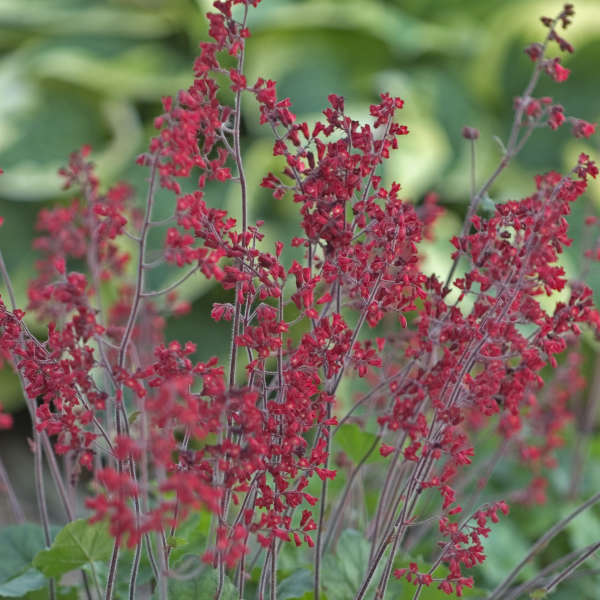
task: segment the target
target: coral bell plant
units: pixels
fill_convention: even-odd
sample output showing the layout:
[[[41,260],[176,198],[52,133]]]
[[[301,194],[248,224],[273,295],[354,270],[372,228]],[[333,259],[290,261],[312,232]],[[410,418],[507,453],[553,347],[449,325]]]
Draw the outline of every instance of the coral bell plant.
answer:
[[[453,267],[441,275],[424,273],[422,247],[443,210],[432,193],[417,205],[402,197],[400,184],[383,185],[380,168],[410,131],[397,120],[404,101],[385,93],[370,108],[370,121],[362,124],[346,115],[343,97],[333,94],[317,123],[297,122],[290,98],[280,98],[271,79],[248,80],[244,71],[245,48],[252,41],[246,18],[261,0],[217,0],[208,18],[210,41],[201,42],[191,87],[163,100],[164,113],[155,119],[156,134],[137,162],[148,173],[145,197],[124,182],[105,190],[96,175],[88,146],[72,154],[61,175],[77,196],[69,203],[40,211],[36,226],[37,276],[29,285],[27,306],[18,306],[3,259],[0,263],[6,293],[0,306],[0,351],[19,377],[33,425],[35,476],[43,545],[20,577],[22,594],[46,588],[52,600],[60,598],[78,581],[74,598],[291,598],[336,599],[457,597],[516,598],[530,590],[550,592],[600,547],[600,542],[561,559],[527,582],[519,570],[580,512],[600,499],[595,495],[544,534],[494,591],[485,591],[471,573],[485,559],[484,544],[492,524],[509,514],[509,503],[526,507],[544,500],[547,471],[554,466],[576,390],[584,386],[578,340],[583,327],[597,334],[600,322],[590,288],[581,280],[568,281],[557,261],[570,242],[567,216],[599,169],[584,153],[566,174],[550,171],[537,176],[526,196],[480,210],[485,195],[538,128],[571,128],[575,137],[591,137],[596,126],[569,114],[549,97],[534,96],[537,81],[545,76],[564,84],[570,73],[552,53],[574,50],[562,35],[575,11],[568,3],[555,19],[542,18],[547,37],[525,49],[534,69],[522,95],[515,99],[513,123],[497,168],[479,188],[475,180],[462,231],[447,243]],[[272,193],[274,203],[296,203],[296,237],[270,240],[259,223],[249,222],[248,187],[240,138],[242,102],[257,103],[262,126],[269,129],[282,172],[265,173],[261,185]],[[185,312],[177,287],[191,277],[215,281],[229,301],[213,304],[211,319],[228,322],[231,347],[227,361],[196,362],[194,342],[164,339],[165,312]],[[528,466],[529,481],[512,482],[502,496],[482,503],[479,498],[497,463],[514,459]],[[211,180],[237,185],[240,219],[217,207],[206,187]],[[67,523],[56,536],[48,514],[46,488],[56,486]],[[152,289],[147,275],[164,262],[181,274],[163,289]],[[169,219],[155,219],[158,188],[169,190]],[[475,154],[479,131],[465,126],[463,136]],[[349,549],[356,554],[351,567],[340,567],[340,556]],[[44,336],[32,334],[29,318],[46,324]],[[16,514],[21,510],[8,480],[3,476]],[[375,503],[365,501],[364,484],[377,491]],[[0,416],[0,428],[11,427],[10,415]],[[581,261],[597,259],[594,246]],[[194,184],[191,192],[183,192],[186,178]],[[162,246],[152,246],[160,230]]]

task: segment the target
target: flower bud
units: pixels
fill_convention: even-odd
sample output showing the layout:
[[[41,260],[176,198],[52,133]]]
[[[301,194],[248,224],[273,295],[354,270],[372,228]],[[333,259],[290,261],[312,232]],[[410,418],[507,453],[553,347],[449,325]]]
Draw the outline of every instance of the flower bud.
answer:
[[[480,131],[475,128],[467,126],[464,126],[462,130],[462,134],[463,138],[471,140],[475,140],[479,138],[479,132]]]

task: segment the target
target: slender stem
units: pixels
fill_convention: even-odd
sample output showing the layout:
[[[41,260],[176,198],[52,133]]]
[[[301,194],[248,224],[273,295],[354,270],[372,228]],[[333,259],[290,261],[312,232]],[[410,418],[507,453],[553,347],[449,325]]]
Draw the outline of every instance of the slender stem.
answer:
[[[471,155],[471,201],[473,202],[475,196],[476,190],[476,160],[475,139],[470,139]]]
[[[570,498],[574,499],[581,484],[583,469],[590,439],[600,404],[600,354],[598,354],[595,361],[592,383],[586,400],[583,419],[579,419],[579,430],[576,439],[571,468],[571,476],[569,494]]]
[[[63,505],[66,514],[69,521],[74,520],[75,516],[73,507],[72,507],[67,489],[61,475],[59,466],[50,441],[46,432],[44,430],[40,436],[50,471]],[[35,410],[32,417],[32,420],[34,418]]]
[[[233,146],[234,158],[237,169],[237,178],[240,186],[242,219],[242,243],[245,247],[247,243],[246,236],[248,224],[247,185],[241,149],[240,135],[242,112],[242,89],[238,89],[235,94],[233,136]],[[242,310],[242,303],[240,299],[240,282],[237,282],[235,287],[234,316],[232,326],[228,384],[230,392],[235,386],[235,378],[237,367],[237,356],[238,350],[236,339],[239,332]],[[222,594],[225,570],[222,553],[218,553],[218,559],[219,581],[217,591],[215,595],[215,600],[219,600]],[[240,47],[236,69],[238,73],[243,74],[245,51],[245,43],[242,38]],[[224,497],[222,505],[222,514],[226,516],[228,512],[230,495],[228,491]],[[246,27],[248,12],[248,5],[244,3],[244,14],[241,25],[242,29]],[[224,437],[229,437],[228,429]],[[244,271],[243,261],[241,267]]]
[[[149,224],[150,227],[162,227],[167,225],[175,221],[176,219],[176,215],[172,215],[164,219],[156,221],[150,221]]]
[[[118,360],[118,367],[123,368],[129,343],[138,314],[144,287],[144,270],[145,254],[147,242],[147,236],[150,225],[152,210],[154,201],[158,159],[155,157],[152,162],[150,181],[146,202],[146,208],[142,227],[138,243],[139,247],[137,268],[136,285],[132,304],[122,340],[120,344]]]
[[[268,563],[270,559],[270,555],[272,547],[269,547],[265,560],[261,574],[258,587],[258,600],[265,600],[265,591],[267,578],[268,568]]]
[[[379,496],[374,522],[373,530],[371,536],[371,547],[369,557],[369,564],[370,566],[374,555],[384,507],[388,498],[388,493],[395,471],[399,459],[407,437],[409,433],[405,432],[399,445],[397,446],[392,459],[388,468],[381,493]]]
[[[586,551],[577,559],[554,578],[544,589],[548,593],[552,592],[558,585],[560,583],[566,579],[584,562],[600,548],[600,541],[591,547]]]
[[[238,172],[240,186],[242,210],[242,231],[244,235],[247,230],[247,186],[241,150],[240,136],[241,122],[242,91],[241,89],[236,92],[235,102],[233,135],[235,160]],[[237,72],[241,74],[243,72],[245,53],[245,43],[242,42],[238,59]],[[246,26],[248,11],[248,5],[244,3],[244,16],[242,22],[242,29]]]
[[[494,590],[487,600],[495,600],[499,599],[507,588],[516,577],[524,566],[528,563],[535,554],[545,546],[548,542],[568,525],[575,517],[600,500],[600,493],[597,493],[582,504],[567,516],[552,527],[534,543],[527,554],[503,581]]]
[[[140,295],[143,298],[154,297],[168,293],[172,291],[178,287],[183,283],[190,277],[200,269],[199,265],[196,265],[183,276],[179,279],[165,288],[155,291],[142,292]]]
[[[92,579],[97,596],[98,600],[102,599],[102,592],[100,582],[98,576],[97,570],[95,566],[93,561],[89,562],[91,571]],[[88,593],[88,597],[90,597],[89,595]]]
[[[0,483],[6,492],[8,500],[16,522],[20,524],[24,523],[26,521],[24,512],[13,487],[8,474],[5,468],[4,463],[0,456]]]
[[[34,424],[33,430],[34,444],[34,470],[36,497],[40,514],[45,544],[48,549],[51,545],[52,541],[51,539],[49,519],[45,490],[43,474],[43,452],[40,441],[41,437]],[[56,596],[55,581],[52,577],[49,582],[49,592],[50,600],[55,600]]]
[[[105,594],[105,600],[112,600],[114,591],[115,580],[116,576],[118,559],[119,555],[120,539],[121,538],[117,537],[114,542],[111,558],[109,565],[109,569],[107,579]]]
[[[144,292],[144,267],[148,233],[150,226],[156,186],[156,178],[158,167],[158,157],[153,157],[146,203],[144,218],[139,238],[137,239],[138,247],[137,273],[134,296],[123,336],[119,347],[118,358],[118,366],[121,370],[124,367],[128,349]],[[114,580],[116,574],[119,551],[119,538],[116,538],[110,565],[106,591],[106,600],[111,600],[113,592]],[[126,415],[121,419],[120,411],[124,408],[117,402],[115,408],[115,420],[117,428],[117,434],[121,432],[121,422],[123,421],[127,429],[128,425]],[[137,575],[137,569],[133,563],[130,583],[134,588]],[[139,502],[136,497],[135,506],[137,519],[139,519]],[[119,460],[118,467],[119,471],[123,468]],[[131,469],[135,478],[135,470],[132,464]],[[164,578],[159,577],[159,586]]]
[[[158,537],[158,546],[160,557],[162,558],[163,568],[164,569],[158,582],[159,600],[168,600],[168,559],[166,550],[167,546],[166,539],[164,535],[164,531],[161,531]]]
[[[17,306],[16,303],[14,290],[12,284],[2,253],[0,249],[0,273],[7,289],[12,310],[16,310]]]
[[[358,320],[350,341],[340,369],[338,373],[327,385],[327,391],[329,395],[334,396],[341,381],[356,341],[358,337],[366,319],[368,310],[374,300],[383,277],[383,271],[378,276],[375,282]],[[317,526],[317,537],[315,547],[314,578],[314,600],[319,600],[320,577],[322,553],[322,539],[327,493],[328,480],[326,477],[322,483],[321,489],[319,519]],[[328,468],[330,453],[331,438],[329,425],[326,429],[327,435],[327,443],[325,468]],[[327,418],[331,419],[331,404],[327,407],[328,413]]]
[[[433,458],[427,457],[422,463],[420,470],[418,469],[413,473],[412,482],[412,487],[409,487],[409,491],[401,513],[395,525],[396,530],[393,536],[393,540],[392,547],[381,578],[376,591],[376,596],[377,600],[383,599],[391,575],[394,559],[399,548],[407,528],[407,518],[413,511],[420,495],[420,481],[426,479],[432,468],[433,464]]]
[[[239,593],[238,600],[243,600],[244,595],[245,579],[245,574],[246,554],[243,554],[239,566],[239,572],[238,587]],[[247,534],[243,543],[247,544],[248,535]]]
[[[225,567],[221,552],[219,552],[218,561],[218,582],[217,589],[215,595],[215,599],[219,599],[224,589],[225,573]]]
[[[505,600],[516,600],[521,597],[526,592],[532,589],[540,586],[542,581],[551,573],[555,572],[557,568],[581,555],[593,546],[595,546],[595,543],[584,548],[573,551],[568,554],[561,557],[544,568],[533,578],[515,588],[512,588],[509,595],[502,599]]]
[[[321,485],[321,494],[319,500],[320,504],[318,525],[317,526],[317,533],[315,549],[314,574],[314,600],[319,600],[320,596],[320,586],[321,562],[323,550],[322,543],[322,539],[327,498],[327,483],[328,479],[324,478]],[[330,452],[331,436],[328,434],[327,439],[325,468],[328,469],[328,464]],[[328,406],[328,419],[331,418],[331,403]]]
[[[276,542],[274,540],[271,554],[270,577],[270,600],[277,600],[277,552],[275,546]]]
[[[239,179],[241,199],[242,217],[242,244],[246,243],[245,236],[247,229],[248,210],[247,203],[247,186],[241,150],[240,135],[241,119],[242,89],[236,91],[234,110],[233,143],[234,141],[234,159],[236,163]],[[241,304],[239,300],[239,284],[237,284],[235,290],[235,312],[233,320],[229,375],[229,385],[230,389],[234,386],[237,356],[237,347],[235,341],[238,331],[240,319],[241,308]],[[243,70],[245,53],[245,43],[242,42],[238,58],[237,72],[242,74]],[[241,28],[245,27],[248,13],[248,5],[244,3],[244,15]]]
[[[327,550],[335,531],[337,523],[341,516],[343,516],[343,508],[347,498],[351,490],[352,485],[360,470],[364,465],[379,443],[381,439],[381,435],[378,435],[375,439],[370,447],[361,458],[359,462],[353,470],[347,482],[344,490],[335,508],[332,512],[332,517],[331,522],[328,523],[328,531],[323,546],[323,553]]]
[[[136,596],[136,588],[137,578],[141,556],[142,544],[138,542],[135,549],[134,558],[132,564],[130,576],[129,591],[129,600],[135,600]]]

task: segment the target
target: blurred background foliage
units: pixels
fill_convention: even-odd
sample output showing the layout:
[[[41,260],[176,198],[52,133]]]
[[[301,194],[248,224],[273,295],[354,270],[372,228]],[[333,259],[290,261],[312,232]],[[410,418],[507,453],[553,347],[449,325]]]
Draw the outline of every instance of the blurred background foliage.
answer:
[[[329,92],[344,95],[350,115],[366,120],[369,106],[383,90],[402,97],[406,102],[400,118],[411,130],[385,168],[384,179],[401,182],[406,198],[419,203],[427,192],[436,191],[448,211],[438,225],[439,240],[428,245],[426,269],[445,274],[450,263],[448,238],[459,229],[469,193],[469,147],[460,132],[464,125],[476,126],[482,134],[477,144],[477,179],[483,183],[501,157],[494,135],[506,140],[512,117],[512,99],[523,90],[533,66],[522,49],[545,34],[538,16],[556,14],[562,3],[546,0],[265,0],[251,15],[246,74],[252,83],[259,75],[277,80],[280,96],[289,96],[300,119],[314,121],[326,104]],[[210,0],[0,0],[0,165],[6,172],[0,179],[0,213],[5,219],[0,240],[21,301],[25,303],[25,285],[32,276],[35,256],[31,249],[36,212],[43,206],[64,199],[56,172],[73,150],[91,143],[104,187],[122,178],[132,183],[143,198],[146,170],[134,166],[135,156],[146,148],[162,97],[191,83],[191,67],[199,41],[207,36],[204,14],[210,7]],[[594,122],[600,121],[600,3],[596,0],[578,0],[574,25],[566,34],[577,50],[563,61],[573,74],[562,86],[543,77],[536,95],[551,95],[565,106],[566,113]],[[550,169],[568,170],[582,151],[598,157],[598,136],[576,141],[565,126],[557,132],[538,130],[519,158],[490,191],[488,203],[525,196],[531,191],[533,174]],[[251,188],[251,218],[266,219],[269,239],[288,239],[296,229],[296,207],[290,202],[276,202],[256,184],[273,165],[269,129],[258,124],[256,107],[249,98],[244,107],[244,147]],[[221,335],[207,317],[211,303],[222,296],[199,278],[189,280],[183,294],[194,303],[192,313],[169,322],[169,336],[198,341],[201,358],[227,350],[227,330]],[[574,244],[563,260],[569,276],[577,277],[582,245],[581,216],[596,211],[600,201],[600,185],[595,185],[575,210],[572,221]],[[515,560],[511,549],[524,547],[532,532],[516,523],[505,543],[493,546],[502,556],[489,563],[488,583]],[[1,403],[16,411],[21,406],[18,385],[8,373],[0,372]],[[210,202],[236,212],[238,201],[234,187],[212,186]],[[600,531],[600,521],[590,512],[592,521],[571,530],[562,542],[567,550],[589,531]],[[600,472],[586,472],[584,492],[600,487]],[[563,491],[568,480],[568,465],[556,472],[555,488]],[[600,271],[591,269],[592,286],[600,299]],[[17,479],[29,479],[9,456],[7,460]],[[165,195],[157,210],[170,215],[169,195]],[[152,283],[160,286],[169,275],[159,269]],[[588,341],[588,371],[592,371],[592,343]],[[28,427],[24,419],[22,428],[7,436],[23,436]],[[600,443],[593,442],[592,456],[600,457]]]

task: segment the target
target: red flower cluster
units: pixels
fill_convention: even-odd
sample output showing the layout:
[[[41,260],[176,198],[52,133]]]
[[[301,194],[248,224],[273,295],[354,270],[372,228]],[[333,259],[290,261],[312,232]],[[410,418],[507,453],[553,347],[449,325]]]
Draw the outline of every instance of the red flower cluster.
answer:
[[[477,215],[477,205],[488,187],[473,197],[464,231],[452,239],[454,266],[446,282],[421,270],[419,246],[441,212],[432,194],[418,207],[401,198],[400,184],[383,185],[379,169],[409,130],[394,121],[404,102],[385,93],[370,109],[371,124],[362,124],[346,115],[343,97],[331,94],[322,119],[310,127],[292,113],[290,99],[278,99],[275,81],[260,79],[250,86],[243,72],[248,10],[259,0],[214,1],[216,12],[208,14],[211,42],[202,42],[191,88],[163,101],[164,113],[154,121],[158,133],[138,162],[150,169],[149,190],[143,215],[130,208],[132,191],[122,183],[102,194],[86,149],[72,155],[63,176],[82,196],[69,205],[41,211],[37,224],[38,276],[29,288],[30,309],[49,320],[47,340],[39,341],[26,329],[21,311],[0,305],[0,349],[21,376],[39,433],[53,438],[56,454],[73,453],[82,466],[94,471],[96,494],[86,500],[95,520],[108,518],[115,541],[137,548],[151,531],[170,537],[189,513],[203,507],[215,515],[210,546],[202,559],[219,568],[221,590],[224,570],[240,565],[240,587],[243,591],[245,556],[253,546],[265,550],[262,587],[283,541],[316,546],[317,588],[325,525],[323,509],[317,518],[309,508],[326,499],[327,482],[337,474],[330,466],[331,440],[355,411],[376,410],[376,446],[387,461],[386,475],[370,534],[373,550],[357,599],[363,598],[379,565],[387,563],[377,587],[381,598],[392,573],[422,587],[436,583],[444,593],[460,593],[474,581],[461,572],[485,560],[480,539],[488,535],[487,521],[509,511],[503,502],[492,503],[461,525],[451,519],[460,512],[458,485],[477,451],[478,434],[487,431],[533,466],[532,488],[518,500],[539,499],[545,468],[552,467],[562,428],[570,417],[566,386],[539,400],[542,368],[557,368],[557,359],[585,324],[597,332],[600,321],[588,286],[569,283],[557,259],[570,242],[566,217],[599,169],[584,153],[568,175],[551,172],[536,177],[534,191],[525,198],[496,205],[491,217]],[[247,192],[240,138],[242,96],[257,100],[261,122],[272,129],[274,155],[284,163],[281,175],[270,173],[261,182],[279,202],[288,199],[299,207],[298,234],[287,244],[304,249],[304,261],[284,264],[282,240],[267,252],[261,225],[247,223]],[[232,323],[231,352],[227,369],[216,360],[194,361],[195,344],[163,340],[164,310],[184,311],[174,295],[179,284],[198,273],[231,291],[231,302],[214,304],[211,317]],[[392,568],[422,493],[434,487],[442,551],[437,563],[448,564],[449,574],[442,580],[412,564],[406,569]],[[569,119],[576,137],[590,137],[596,125],[570,117],[548,97],[534,99],[533,87],[515,102],[515,124],[503,163],[505,167],[536,126],[555,128]],[[543,20],[550,30],[546,42],[526,49],[535,64],[533,84],[543,70],[560,83],[570,74],[557,59],[544,58],[549,41],[570,52],[573,48],[555,32],[559,22],[566,26],[573,10],[567,5],[556,20]],[[240,185],[241,223],[211,205],[204,193],[207,180],[234,181]],[[186,271],[177,282],[161,290],[148,290],[146,273],[163,261]],[[158,184],[176,195],[171,218],[159,223],[151,218]],[[369,388],[351,409],[340,391],[341,381],[355,377]],[[160,260],[149,261],[149,231],[166,228]],[[115,275],[119,298],[106,305],[101,284]],[[566,298],[547,311],[539,298],[567,290]],[[314,474],[323,482],[320,499],[307,491]],[[125,237],[137,244],[135,265],[123,249]],[[575,359],[557,381],[579,378]],[[180,179],[194,177],[195,191],[183,194]],[[474,144],[480,132],[467,126],[463,136]],[[467,264],[463,276],[452,279],[458,261]],[[76,261],[87,266],[87,275],[68,269]],[[0,429],[10,423],[0,415]]]

